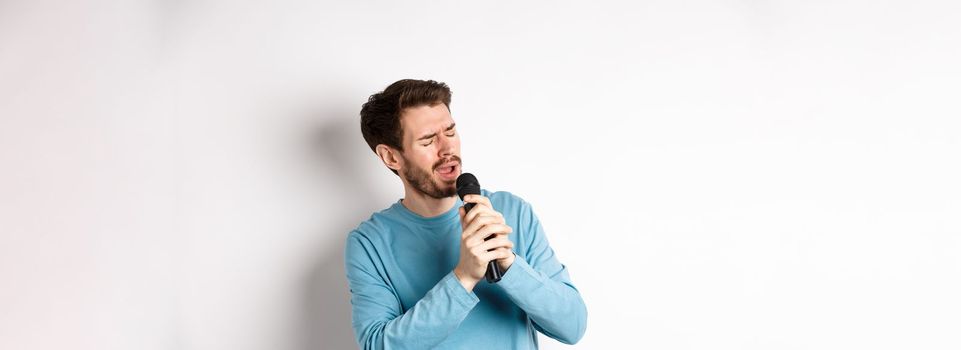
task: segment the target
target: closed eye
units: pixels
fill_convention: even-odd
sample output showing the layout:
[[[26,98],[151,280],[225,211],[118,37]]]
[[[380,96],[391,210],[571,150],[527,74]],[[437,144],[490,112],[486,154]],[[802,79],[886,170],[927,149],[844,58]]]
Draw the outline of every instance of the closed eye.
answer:
[[[433,139],[437,136],[437,133],[432,133],[420,137],[417,141],[425,141],[429,140],[429,142],[420,144],[420,145],[425,147],[430,145],[433,143]],[[454,137],[456,133],[455,128],[456,124],[453,123],[447,127],[444,131],[444,135],[448,137]]]

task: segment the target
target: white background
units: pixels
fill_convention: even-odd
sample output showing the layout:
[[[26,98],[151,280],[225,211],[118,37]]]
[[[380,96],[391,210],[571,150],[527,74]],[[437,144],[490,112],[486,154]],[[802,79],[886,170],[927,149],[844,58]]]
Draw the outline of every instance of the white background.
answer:
[[[380,164],[360,136],[358,111],[368,96],[400,78],[428,78],[448,82],[454,90],[452,109],[462,135],[464,165],[487,189],[513,191],[533,204],[560,259],[567,265],[589,308],[589,325],[579,349],[961,349],[961,23],[961,5],[955,1],[688,1],[586,2],[549,1],[399,2],[377,1],[54,1],[4,0],[0,10],[0,349],[196,349],[200,350],[353,349],[343,258],[344,235],[361,221],[403,196],[400,181]],[[544,349],[571,348],[542,336]]]

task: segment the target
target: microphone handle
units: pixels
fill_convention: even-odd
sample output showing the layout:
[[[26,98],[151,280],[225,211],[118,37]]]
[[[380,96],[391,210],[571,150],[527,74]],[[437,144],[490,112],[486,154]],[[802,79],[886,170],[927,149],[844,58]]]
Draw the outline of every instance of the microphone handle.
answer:
[[[485,274],[485,278],[488,283],[496,283],[501,280],[503,274],[498,264],[494,261],[490,261],[487,267],[487,270]],[[475,203],[465,203],[465,213],[470,211],[474,207]],[[485,241],[493,238],[497,235],[492,235],[484,239]]]
[[[496,283],[500,281],[502,277],[502,272],[498,264],[494,261],[490,261],[488,265],[485,277],[488,283]]]

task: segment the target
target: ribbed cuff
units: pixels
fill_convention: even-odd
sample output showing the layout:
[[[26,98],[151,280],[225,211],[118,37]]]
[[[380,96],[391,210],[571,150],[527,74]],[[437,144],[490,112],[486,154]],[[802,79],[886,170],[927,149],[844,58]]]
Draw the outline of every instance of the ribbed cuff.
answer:
[[[528,290],[536,287],[544,283],[544,275],[536,272],[521,256],[515,254],[515,259],[508,271],[503,274],[501,279],[498,283],[501,287],[508,291],[517,291]]]
[[[451,299],[465,307],[472,308],[479,302],[479,298],[472,292],[468,292],[460,283],[455,274],[452,271],[441,280],[444,291],[450,296]]]

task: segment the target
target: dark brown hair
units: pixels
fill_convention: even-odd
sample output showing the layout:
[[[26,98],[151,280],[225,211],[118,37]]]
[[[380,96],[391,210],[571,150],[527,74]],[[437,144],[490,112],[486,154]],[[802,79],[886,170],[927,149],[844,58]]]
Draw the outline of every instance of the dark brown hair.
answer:
[[[371,149],[376,153],[376,145],[383,144],[403,151],[402,140],[403,131],[401,127],[400,118],[404,109],[414,107],[444,103],[449,110],[451,99],[451,91],[445,83],[428,80],[403,79],[391,84],[381,92],[371,95],[360,111],[361,121],[361,131],[365,140]],[[390,169],[396,174],[396,170]]]

